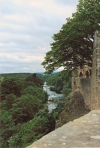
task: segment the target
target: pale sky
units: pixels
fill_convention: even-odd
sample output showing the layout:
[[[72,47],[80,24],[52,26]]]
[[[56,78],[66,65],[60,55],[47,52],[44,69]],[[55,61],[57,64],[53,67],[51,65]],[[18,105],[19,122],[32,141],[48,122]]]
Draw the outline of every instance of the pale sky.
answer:
[[[76,5],[78,4],[78,0],[0,0],[0,73],[11,73],[28,72],[32,73],[37,72],[44,72],[45,70],[41,64],[41,62],[43,62],[45,55],[50,49],[50,45],[53,41],[51,37],[54,35],[52,34],[58,33],[64,23],[66,23],[66,18],[71,17],[72,15],[76,10]]]

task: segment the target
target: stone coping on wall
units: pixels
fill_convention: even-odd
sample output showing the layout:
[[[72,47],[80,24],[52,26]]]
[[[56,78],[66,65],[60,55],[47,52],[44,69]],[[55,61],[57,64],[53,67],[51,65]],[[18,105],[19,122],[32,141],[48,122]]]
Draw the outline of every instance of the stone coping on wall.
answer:
[[[95,110],[91,111],[87,114],[79,118],[74,120],[75,121],[71,121],[59,128],[46,135],[40,139],[29,146],[26,148],[85,148],[100,148],[100,108],[99,110]]]

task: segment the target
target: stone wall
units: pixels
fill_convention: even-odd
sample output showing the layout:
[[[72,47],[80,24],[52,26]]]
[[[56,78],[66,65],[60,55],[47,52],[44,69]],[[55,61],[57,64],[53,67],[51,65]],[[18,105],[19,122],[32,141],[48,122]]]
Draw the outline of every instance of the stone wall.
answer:
[[[82,95],[84,99],[84,101],[86,108],[91,109],[91,98],[90,100],[91,96],[91,78],[84,78],[76,77],[75,79],[75,76],[73,80],[75,81],[72,81],[72,90],[73,94],[76,90],[79,90]]]
[[[100,31],[96,31],[95,33],[94,48],[93,55],[93,59],[92,66],[93,64],[92,68],[92,72],[91,87],[91,110],[100,108]]]
[[[87,66],[83,67],[83,69],[79,69],[78,67],[77,73],[75,73],[73,74],[72,83],[72,90],[73,92],[78,89],[79,89],[81,93],[83,96],[86,107],[90,109],[90,110],[99,109],[100,107],[100,32],[98,31],[95,32],[94,48],[93,53],[92,70],[92,76],[91,73],[91,68]],[[88,74],[88,75],[85,74],[89,73]]]
[[[80,79],[80,82],[81,92],[84,97],[84,101],[87,109],[88,108],[91,109],[90,105],[91,103],[90,104],[91,92],[90,94],[91,90],[91,79],[89,78],[82,78],[84,79]]]

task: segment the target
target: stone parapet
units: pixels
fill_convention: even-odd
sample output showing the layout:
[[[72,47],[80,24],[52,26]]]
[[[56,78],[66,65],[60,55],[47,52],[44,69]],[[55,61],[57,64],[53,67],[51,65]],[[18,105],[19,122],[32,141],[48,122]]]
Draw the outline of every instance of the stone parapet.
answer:
[[[66,124],[52,132],[46,135],[39,140],[35,142],[31,145],[26,148],[80,148],[84,147],[89,148],[100,148],[100,110],[94,110],[83,116],[77,119]]]

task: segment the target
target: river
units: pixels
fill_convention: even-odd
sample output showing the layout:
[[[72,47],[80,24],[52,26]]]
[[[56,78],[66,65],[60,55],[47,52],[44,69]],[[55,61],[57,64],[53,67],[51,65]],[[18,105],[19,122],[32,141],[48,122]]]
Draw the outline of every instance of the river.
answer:
[[[48,109],[50,112],[54,109],[56,108],[56,103],[55,105],[52,101],[53,98],[58,99],[62,98],[63,95],[62,94],[58,94],[54,91],[51,91],[50,89],[50,85],[49,87],[46,83],[46,81],[43,86],[43,89],[46,93],[47,91],[48,97]]]

